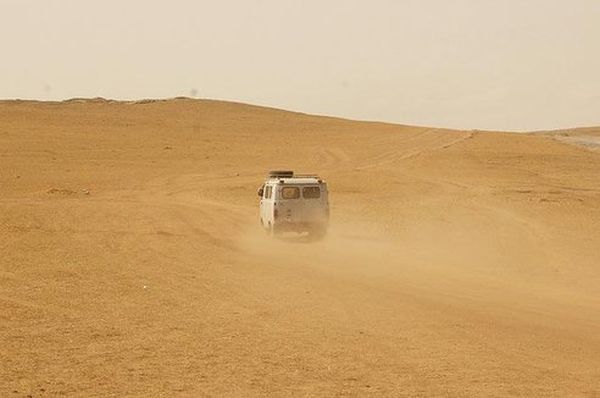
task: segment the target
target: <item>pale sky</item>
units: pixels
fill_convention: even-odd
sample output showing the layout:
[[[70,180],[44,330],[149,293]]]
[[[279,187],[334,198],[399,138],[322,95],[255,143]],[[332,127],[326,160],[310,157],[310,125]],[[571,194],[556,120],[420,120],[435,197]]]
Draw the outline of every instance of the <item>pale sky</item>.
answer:
[[[59,100],[74,97],[102,97],[118,99],[160,98],[183,95],[238,101],[310,113],[407,124],[474,129],[531,130],[600,125],[600,0],[192,0],[0,0],[0,98]]]

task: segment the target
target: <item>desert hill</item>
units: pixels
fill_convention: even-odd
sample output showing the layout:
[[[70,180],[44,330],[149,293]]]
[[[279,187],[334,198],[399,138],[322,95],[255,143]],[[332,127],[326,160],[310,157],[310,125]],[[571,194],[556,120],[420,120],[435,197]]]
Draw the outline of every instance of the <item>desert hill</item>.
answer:
[[[227,102],[183,99],[126,102],[78,99],[62,102],[0,101],[0,396],[112,395],[313,396],[597,396],[600,392],[600,154],[592,143],[600,134],[597,128],[526,134],[450,130],[344,120]],[[333,226],[326,240],[316,243],[267,239],[258,226],[256,190],[268,170],[281,168],[318,173],[329,181]]]

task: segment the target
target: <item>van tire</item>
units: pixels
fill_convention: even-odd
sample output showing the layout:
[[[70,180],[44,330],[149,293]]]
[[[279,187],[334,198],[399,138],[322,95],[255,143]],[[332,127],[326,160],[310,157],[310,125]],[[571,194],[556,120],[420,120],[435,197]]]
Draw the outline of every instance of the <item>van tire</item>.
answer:
[[[275,225],[269,223],[267,230],[267,235],[271,237],[275,237],[278,235],[278,231],[275,226]]]
[[[318,227],[313,227],[309,232],[309,236],[310,240],[315,241],[319,241],[323,239],[324,239],[327,234],[327,227],[323,226],[316,226]]]

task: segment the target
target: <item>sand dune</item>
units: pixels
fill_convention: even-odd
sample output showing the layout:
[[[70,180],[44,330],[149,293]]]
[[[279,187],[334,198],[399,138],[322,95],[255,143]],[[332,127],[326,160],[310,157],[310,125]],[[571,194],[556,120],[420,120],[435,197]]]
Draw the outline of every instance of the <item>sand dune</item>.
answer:
[[[458,131],[343,120],[225,102],[182,99],[163,101],[116,102],[100,99],[50,103],[19,101],[0,101],[0,396],[112,395],[274,396],[600,396],[600,154],[590,148],[568,144],[554,134],[515,134]],[[256,190],[267,170],[281,167],[320,174],[330,182],[333,231],[320,243],[267,239],[258,228]],[[576,134],[596,138],[592,130]]]

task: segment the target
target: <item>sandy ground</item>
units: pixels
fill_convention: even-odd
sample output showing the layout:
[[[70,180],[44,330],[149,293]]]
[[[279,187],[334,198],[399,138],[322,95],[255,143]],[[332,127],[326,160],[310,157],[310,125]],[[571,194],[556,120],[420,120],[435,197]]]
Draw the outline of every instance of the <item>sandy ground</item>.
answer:
[[[466,132],[339,120],[223,102],[182,100],[129,103],[74,101],[63,103],[0,102],[0,396],[363,396],[513,396],[600,397],[600,153],[559,141],[552,135]],[[282,168],[319,173],[328,180],[331,192],[332,229],[326,241],[310,244],[294,239],[268,240],[258,228],[256,191],[267,169]]]

